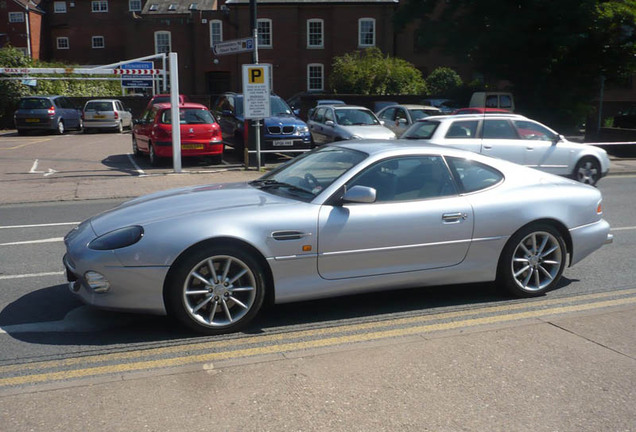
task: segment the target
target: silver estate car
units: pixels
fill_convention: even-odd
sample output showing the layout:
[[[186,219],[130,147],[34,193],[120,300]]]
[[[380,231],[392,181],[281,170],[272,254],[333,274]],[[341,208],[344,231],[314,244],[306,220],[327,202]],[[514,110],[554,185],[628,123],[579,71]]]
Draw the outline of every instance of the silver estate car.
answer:
[[[594,185],[610,171],[610,161],[606,151],[598,147],[569,141],[563,136],[540,123],[520,115],[512,114],[464,114],[460,115],[431,117],[418,121],[402,134],[401,139],[416,140],[426,143],[451,146],[503,159],[547,172],[572,178],[587,184]]]
[[[314,145],[321,145],[332,142],[354,139],[395,139],[396,136],[394,132],[382,125],[380,121],[372,111],[367,108],[359,106],[345,105],[337,104],[339,105],[326,105],[318,106],[311,114],[307,122]]]
[[[84,131],[87,132],[104,129],[113,130],[117,132],[122,133],[124,129],[132,129],[132,115],[130,110],[125,109],[121,101],[116,99],[99,99],[97,100],[91,100],[87,101],[83,109]]]
[[[409,104],[403,105],[391,105],[384,108],[376,113],[383,125],[395,132],[398,137],[404,132],[416,121],[430,116],[441,115],[442,111],[438,108],[432,106]]]
[[[539,296],[556,287],[564,270],[612,241],[609,224],[603,219],[601,191],[590,186],[500,160],[457,149],[389,141],[354,141],[323,146],[296,158],[250,183],[214,184],[171,190],[137,198],[81,223],[66,235],[64,260],[71,291],[87,303],[106,309],[172,315],[192,329],[205,334],[227,333],[243,328],[256,316],[264,303],[282,303],[388,289],[494,281],[513,295],[523,297]]]

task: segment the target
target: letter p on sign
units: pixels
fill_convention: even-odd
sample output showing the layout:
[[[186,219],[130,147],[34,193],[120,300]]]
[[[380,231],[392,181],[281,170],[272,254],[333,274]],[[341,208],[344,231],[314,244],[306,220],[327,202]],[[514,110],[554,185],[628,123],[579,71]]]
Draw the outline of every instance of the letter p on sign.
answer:
[[[248,69],[249,73],[248,74],[248,79],[250,84],[263,84],[265,76],[264,71],[262,67],[253,67]]]

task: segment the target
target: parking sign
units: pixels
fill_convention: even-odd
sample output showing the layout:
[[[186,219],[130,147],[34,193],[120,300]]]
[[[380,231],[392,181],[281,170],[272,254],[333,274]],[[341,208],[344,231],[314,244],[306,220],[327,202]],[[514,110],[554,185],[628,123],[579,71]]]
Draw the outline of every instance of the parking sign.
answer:
[[[246,119],[263,119],[271,116],[270,100],[271,88],[271,65],[267,64],[249,64],[243,65],[242,74],[243,80],[244,110]]]

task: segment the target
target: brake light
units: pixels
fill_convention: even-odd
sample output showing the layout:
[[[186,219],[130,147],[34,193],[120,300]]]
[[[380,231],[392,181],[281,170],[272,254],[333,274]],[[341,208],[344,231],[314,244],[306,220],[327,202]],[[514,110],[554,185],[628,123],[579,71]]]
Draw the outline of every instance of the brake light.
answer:
[[[54,116],[55,114],[55,108],[56,107],[52,106],[48,109],[47,114],[50,116]]]
[[[600,214],[599,215],[603,213],[602,206],[602,201],[598,203],[596,212],[598,213],[596,214]]]
[[[117,120],[119,119],[119,115],[117,111],[115,111],[114,114],[114,119]]]

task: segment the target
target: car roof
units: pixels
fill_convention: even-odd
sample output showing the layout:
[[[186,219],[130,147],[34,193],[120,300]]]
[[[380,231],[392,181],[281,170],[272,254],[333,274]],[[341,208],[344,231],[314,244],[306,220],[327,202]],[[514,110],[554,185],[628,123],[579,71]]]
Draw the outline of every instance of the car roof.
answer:
[[[437,144],[423,143],[421,141],[401,140],[363,139],[361,140],[349,140],[328,144],[327,146],[346,148],[363,152],[368,154],[372,157],[376,157],[405,154],[439,154],[449,156],[476,158],[490,158],[477,153],[452,147]]]
[[[525,116],[517,114],[511,113],[472,113],[468,114],[444,115],[431,117],[427,117],[422,119],[417,120],[418,122],[431,121],[438,121],[451,120],[464,119],[503,118],[527,119]]]
[[[439,108],[433,106],[416,104],[397,104],[395,105],[391,105],[384,108],[382,109],[385,110],[394,107],[401,107],[405,108],[409,110],[414,109],[426,109],[440,111]]]
[[[90,100],[89,100],[85,103],[94,102],[113,102],[120,101],[117,99],[92,99]]]
[[[355,105],[339,104],[336,104],[332,105],[321,105],[321,107],[328,107],[330,106],[336,109],[359,109],[370,110],[369,108],[362,106]]]

